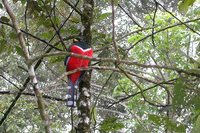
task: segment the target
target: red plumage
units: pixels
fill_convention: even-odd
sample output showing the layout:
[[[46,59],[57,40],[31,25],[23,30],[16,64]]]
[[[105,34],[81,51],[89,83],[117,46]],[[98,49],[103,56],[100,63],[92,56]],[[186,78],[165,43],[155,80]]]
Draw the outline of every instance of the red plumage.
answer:
[[[82,71],[78,71],[78,72],[68,75],[67,99],[67,106],[71,107],[75,107],[76,106],[77,92],[79,81],[80,81],[82,76],[85,73]],[[91,62],[87,59],[80,58],[76,57],[68,56],[65,60],[66,70],[67,72],[70,71],[80,68],[88,68],[89,62]],[[86,43],[82,41],[79,41],[72,44],[68,51],[74,53],[90,57],[92,57],[93,53],[93,51]]]
[[[68,57],[67,63],[67,67],[66,69],[67,71],[71,71],[79,68],[88,68],[89,62],[89,60],[81,58],[75,57]],[[91,57],[92,57],[93,53],[93,52],[91,48],[85,49],[85,50],[80,47],[76,45],[72,45],[70,49],[70,52],[86,56]],[[72,83],[75,84],[75,83],[79,78],[81,74],[81,71],[74,73],[68,76]]]

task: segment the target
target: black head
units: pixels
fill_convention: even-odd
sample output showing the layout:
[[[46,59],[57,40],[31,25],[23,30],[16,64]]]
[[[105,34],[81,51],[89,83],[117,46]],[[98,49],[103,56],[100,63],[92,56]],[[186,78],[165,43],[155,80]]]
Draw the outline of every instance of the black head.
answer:
[[[73,39],[73,41],[74,43],[79,42],[84,42],[83,37],[79,36],[77,36],[77,37]]]
[[[86,49],[91,48],[89,46],[82,38],[78,37],[74,39],[73,38],[73,43],[78,46],[84,49]]]

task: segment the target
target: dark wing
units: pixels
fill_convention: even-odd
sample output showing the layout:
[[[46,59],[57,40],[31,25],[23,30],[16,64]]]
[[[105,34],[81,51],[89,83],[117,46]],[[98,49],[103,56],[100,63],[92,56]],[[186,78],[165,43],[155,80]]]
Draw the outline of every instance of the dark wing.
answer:
[[[67,54],[64,61],[64,64],[66,67],[69,57]],[[71,52],[71,48],[72,44],[67,50],[67,52]]]

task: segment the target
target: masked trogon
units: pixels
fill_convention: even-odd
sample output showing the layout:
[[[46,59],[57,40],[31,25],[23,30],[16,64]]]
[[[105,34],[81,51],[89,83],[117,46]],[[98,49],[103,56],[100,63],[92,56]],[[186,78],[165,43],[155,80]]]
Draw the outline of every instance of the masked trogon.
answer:
[[[80,80],[84,73],[84,71],[79,71],[72,74],[68,75],[68,79],[67,94],[67,106],[70,107],[76,107],[77,95],[79,84]],[[72,45],[69,47],[68,52],[70,52],[86,56],[91,57],[92,57],[93,53],[93,51],[91,47],[89,47],[89,45],[79,37],[78,36],[75,40],[74,38]],[[66,70],[67,72],[70,71],[80,68],[88,68],[89,63],[90,61],[86,59],[79,58],[70,56],[67,56],[64,63],[66,67]]]

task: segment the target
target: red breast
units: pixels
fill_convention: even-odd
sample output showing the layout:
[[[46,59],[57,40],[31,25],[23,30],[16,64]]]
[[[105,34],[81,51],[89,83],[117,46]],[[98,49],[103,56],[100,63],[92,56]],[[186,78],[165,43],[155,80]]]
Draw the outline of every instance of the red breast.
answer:
[[[67,67],[67,71],[69,71],[74,70],[80,68],[88,68],[89,62],[89,60],[75,57],[69,57],[68,60]],[[71,46],[70,51],[77,54],[84,55],[90,57],[92,57],[93,53],[92,49],[90,48],[86,49],[82,49],[82,48],[76,45],[72,45],[74,46]],[[74,73],[68,76],[71,80],[73,84],[74,82],[74,85],[76,81],[77,81],[81,74],[80,70],[79,72]]]

